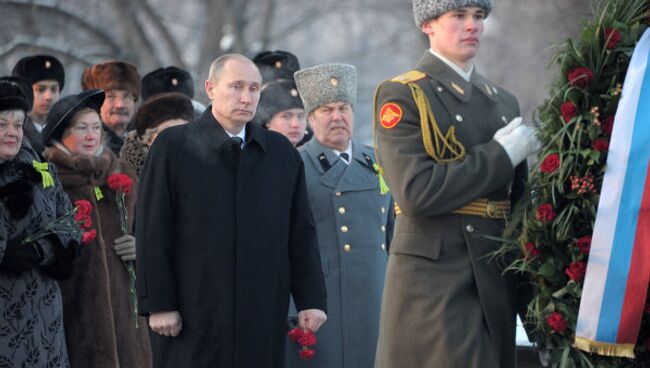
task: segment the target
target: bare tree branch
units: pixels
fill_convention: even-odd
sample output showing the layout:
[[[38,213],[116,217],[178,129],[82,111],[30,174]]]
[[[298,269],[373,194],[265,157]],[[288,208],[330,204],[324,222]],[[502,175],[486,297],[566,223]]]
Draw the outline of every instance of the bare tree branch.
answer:
[[[180,53],[180,51],[175,41],[169,32],[168,29],[159,17],[152,8],[147,0],[142,0],[139,2],[141,5],[141,7],[146,16],[150,19],[156,29],[154,30],[161,35],[166,45],[166,49],[168,50],[171,55],[173,64],[184,69],[186,68],[185,64]]]

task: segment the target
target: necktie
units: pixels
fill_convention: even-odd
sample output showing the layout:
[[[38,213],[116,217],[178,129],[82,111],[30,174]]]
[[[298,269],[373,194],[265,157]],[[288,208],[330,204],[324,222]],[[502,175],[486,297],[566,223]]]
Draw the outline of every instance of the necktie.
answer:
[[[234,146],[238,147],[241,151],[242,148],[243,140],[241,137],[235,136],[230,138],[232,141]]]
[[[349,157],[348,153],[344,152],[341,152],[339,156],[347,163],[349,163]]]

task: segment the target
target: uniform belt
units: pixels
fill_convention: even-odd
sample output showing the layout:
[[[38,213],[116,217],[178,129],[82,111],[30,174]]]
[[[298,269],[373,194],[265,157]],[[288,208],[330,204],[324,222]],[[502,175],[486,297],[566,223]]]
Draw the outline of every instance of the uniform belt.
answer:
[[[452,213],[457,214],[479,216],[487,218],[504,219],[508,218],[510,214],[510,209],[511,205],[510,201],[491,201],[481,198],[471,202],[468,204],[452,212]],[[395,214],[397,215],[402,214],[398,204],[394,203]]]

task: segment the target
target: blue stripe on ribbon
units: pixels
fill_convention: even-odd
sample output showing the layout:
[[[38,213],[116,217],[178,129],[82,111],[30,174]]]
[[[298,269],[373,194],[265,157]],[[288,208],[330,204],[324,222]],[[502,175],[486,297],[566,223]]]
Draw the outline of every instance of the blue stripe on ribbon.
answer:
[[[650,148],[648,144],[650,133],[650,58],[647,62],[637,104],[637,109],[626,173],[613,241],[611,255],[600,314],[599,324],[596,336],[597,341],[616,343],[626,290],[637,225],[639,211],[644,189],[645,179],[648,169],[648,161],[650,157]]]

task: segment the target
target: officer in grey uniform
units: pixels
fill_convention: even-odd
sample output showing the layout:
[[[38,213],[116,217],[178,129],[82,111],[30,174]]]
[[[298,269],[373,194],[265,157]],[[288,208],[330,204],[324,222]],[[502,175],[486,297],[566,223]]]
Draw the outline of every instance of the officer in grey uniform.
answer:
[[[304,162],[308,196],[316,226],[321,257],[327,288],[328,322],[319,330],[315,358],[302,362],[298,357],[296,344],[289,343],[288,367],[310,367],[369,368],[373,366],[378,334],[379,313],[387,258],[387,250],[392,233],[394,215],[391,197],[380,181],[372,150],[352,140],[353,114],[357,91],[357,76],[354,66],[343,64],[323,64],[295,72],[295,81],[310,123],[314,131],[314,137],[301,148],[300,153]]]
[[[525,307],[526,301],[520,302],[522,282],[516,275],[506,274],[489,255],[499,248],[499,243],[488,238],[501,235],[513,204],[521,193],[526,174],[525,158],[540,148],[534,129],[522,124],[517,100],[510,93],[481,76],[471,63],[480,43],[484,20],[492,9],[491,0],[412,0],[416,24],[428,36],[430,45],[413,70],[381,83],[375,95],[376,149],[398,207],[395,234],[387,269],[376,363],[376,368],[413,367],[498,368],[515,367],[515,323],[518,306]]]

